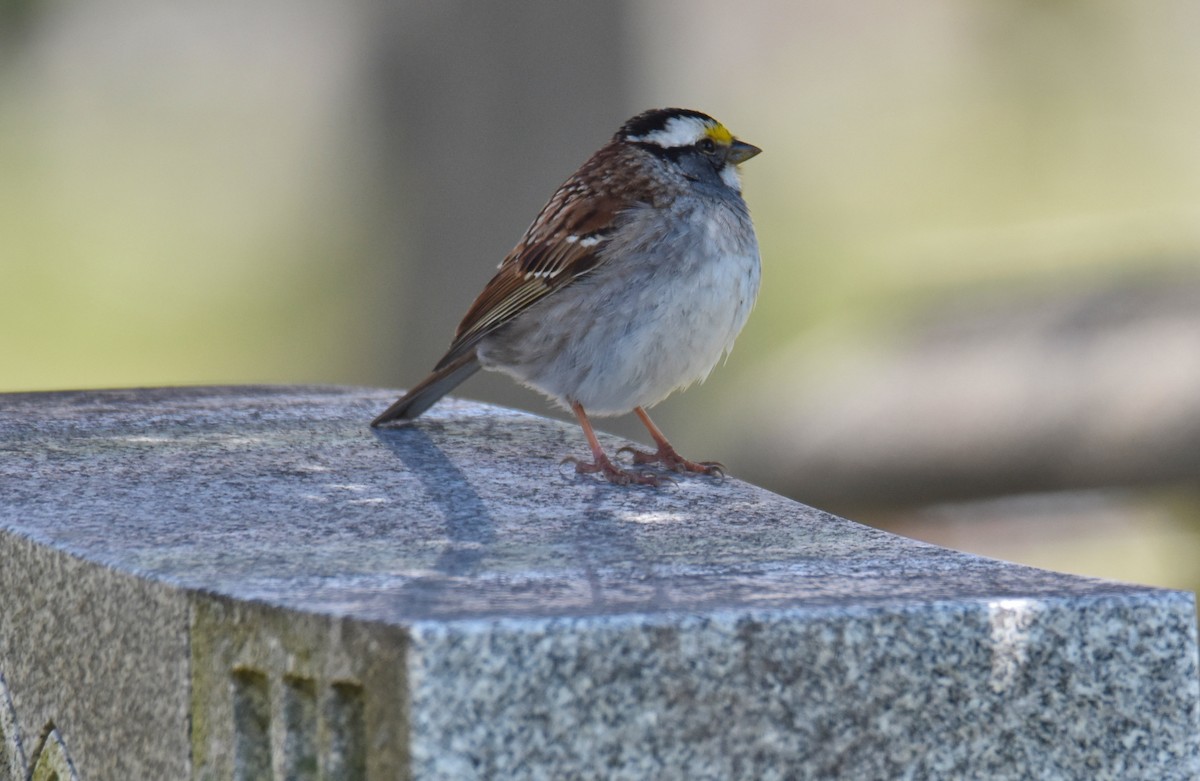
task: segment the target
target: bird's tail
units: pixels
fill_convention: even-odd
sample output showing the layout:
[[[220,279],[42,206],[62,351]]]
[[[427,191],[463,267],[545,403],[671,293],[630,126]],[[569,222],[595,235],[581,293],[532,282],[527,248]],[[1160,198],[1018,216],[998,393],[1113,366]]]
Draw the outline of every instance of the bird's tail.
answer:
[[[447,393],[471,376],[481,368],[473,349],[442,367],[438,368],[372,421],[370,425],[376,427],[382,424],[398,420],[408,421],[415,419]]]

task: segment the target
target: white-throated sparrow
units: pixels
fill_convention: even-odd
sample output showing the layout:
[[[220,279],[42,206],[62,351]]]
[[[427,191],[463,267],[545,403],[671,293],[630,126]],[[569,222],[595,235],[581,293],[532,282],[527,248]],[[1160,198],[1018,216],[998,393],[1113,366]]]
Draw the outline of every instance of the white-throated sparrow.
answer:
[[[375,419],[371,425],[412,420],[480,368],[500,370],[575,412],[595,458],[589,463],[574,459],[577,473],[597,472],[613,483],[658,485],[659,476],[619,468],[601,449],[587,416],[637,413],[658,446],[655,454],[632,450],[635,464],[659,463],[675,471],[722,475],[719,462],[694,462],[681,458],[644,411],[678,389],[705,378],[741,331],[756,298],[760,277],[759,249],[748,209],[741,195],[737,166],[762,150],[736,139],[721,123],[698,111],[670,108],[647,111],[630,119],[556,191],[461,321],[450,348],[431,374]]]

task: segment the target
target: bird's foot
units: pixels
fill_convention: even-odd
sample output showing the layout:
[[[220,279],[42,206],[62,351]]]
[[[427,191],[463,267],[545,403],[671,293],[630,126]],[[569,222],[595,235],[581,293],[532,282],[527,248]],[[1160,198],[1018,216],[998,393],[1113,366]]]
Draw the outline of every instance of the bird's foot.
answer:
[[[668,476],[661,476],[646,472],[639,472],[622,469],[616,465],[606,456],[601,455],[594,462],[587,462],[575,457],[566,457],[561,463],[574,463],[576,474],[589,474],[598,473],[608,482],[618,485],[644,485],[654,487],[658,487],[668,483],[675,482]]]
[[[656,452],[642,451],[630,446],[621,447],[617,452],[629,452],[632,456],[633,465],[642,465],[657,464],[677,473],[688,473],[703,474],[719,478],[724,478],[726,473],[724,465],[717,461],[694,462],[679,455],[672,446],[668,445],[660,446]]]

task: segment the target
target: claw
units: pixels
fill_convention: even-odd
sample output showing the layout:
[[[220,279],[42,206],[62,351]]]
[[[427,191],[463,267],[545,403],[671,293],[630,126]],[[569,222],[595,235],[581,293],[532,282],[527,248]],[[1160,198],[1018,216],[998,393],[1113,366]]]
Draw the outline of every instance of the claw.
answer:
[[[574,463],[576,474],[585,474],[600,473],[603,478],[609,482],[618,485],[645,485],[655,487],[674,482],[670,477],[654,475],[648,472],[636,472],[619,468],[606,457],[593,462],[587,462],[572,456],[563,459],[562,464]]]
[[[690,473],[703,474],[721,479],[725,477],[726,473],[724,465],[717,461],[695,462],[682,457],[668,444],[659,448],[658,452],[651,452],[640,450],[631,446],[625,446],[617,450],[617,454],[627,452],[632,455],[632,464],[639,465],[659,464],[667,469],[679,473]]]

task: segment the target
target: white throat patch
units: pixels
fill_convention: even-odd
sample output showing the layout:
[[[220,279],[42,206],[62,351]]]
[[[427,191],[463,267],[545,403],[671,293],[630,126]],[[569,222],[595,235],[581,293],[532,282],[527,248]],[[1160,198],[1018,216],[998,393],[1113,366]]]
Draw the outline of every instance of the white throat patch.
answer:
[[[720,171],[720,176],[727,186],[740,193],[741,191],[741,185],[740,176],[736,165],[727,162]]]

